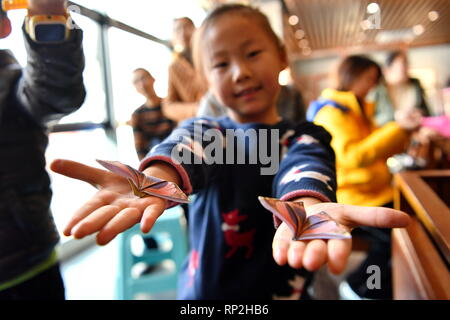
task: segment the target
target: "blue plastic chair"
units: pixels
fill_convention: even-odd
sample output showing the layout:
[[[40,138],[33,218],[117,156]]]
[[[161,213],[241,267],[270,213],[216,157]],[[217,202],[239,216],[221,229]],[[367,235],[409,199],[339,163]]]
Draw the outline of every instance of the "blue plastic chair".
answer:
[[[165,211],[158,219],[149,234],[145,235],[140,230],[140,225],[138,224],[121,234],[119,240],[119,263],[117,283],[117,298],[121,300],[130,300],[135,299],[136,294],[155,295],[176,291],[178,276],[180,270],[183,262],[188,252],[186,225],[183,210],[180,206],[178,206]],[[145,249],[142,255],[134,255],[131,248],[132,238],[137,235],[145,237],[152,236],[158,244],[158,249]],[[132,268],[138,263],[143,262],[148,265],[156,265],[166,260],[171,260],[175,266],[170,271],[163,268],[158,268],[154,271],[137,277],[133,277],[132,272]]]

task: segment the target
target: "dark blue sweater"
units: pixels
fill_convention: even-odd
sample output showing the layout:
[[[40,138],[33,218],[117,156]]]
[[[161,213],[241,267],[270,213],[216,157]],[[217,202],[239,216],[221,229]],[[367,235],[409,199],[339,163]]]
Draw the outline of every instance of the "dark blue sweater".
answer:
[[[274,262],[271,247],[275,231],[273,217],[258,201],[257,196],[270,196],[286,200],[304,196],[313,196],[326,201],[335,201],[336,182],[333,151],[329,145],[331,137],[324,129],[307,122],[293,125],[283,121],[273,126],[258,124],[239,124],[226,117],[217,119],[203,118],[188,120],[173,132],[166,140],[151,151],[143,166],[154,160],[161,160],[173,164],[183,179],[183,190],[196,195],[189,212],[190,254],[180,275],[178,297],[182,299],[270,299],[280,297],[299,298],[309,274],[303,270],[295,270],[287,266],[281,267]],[[270,155],[278,168],[275,173],[268,169],[272,163],[263,155]],[[236,130],[246,134],[237,138]],[[244,163],[237,163],[241,155]],[[197,155],[187,160],[192,153]]]

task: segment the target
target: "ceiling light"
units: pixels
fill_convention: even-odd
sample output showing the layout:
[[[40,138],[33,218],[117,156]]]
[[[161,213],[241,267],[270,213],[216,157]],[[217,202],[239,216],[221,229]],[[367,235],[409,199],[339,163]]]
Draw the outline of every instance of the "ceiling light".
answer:
[[[434,21],[436,21],[439,17],[439,13],[436,11],[430,11],[428,14],[428,16],[429,20],[433,22]]]
[[[307,47],[302,49],[302,54],[306,56],[309,56],[312,52],[311,48]]]
[[[367,11],[369,14],[373,14],[380,10],[380,8],[378,4],[374,2],[372,3],[370,3],[367,7]]]
[[[295,36],[297,39],[301,39],[304,38],[305,34],[305,33],[306,32],[301,29],[297,30],[295,32]]]
[[[294,25],[298,24],[299,20],[299,18],[295,15],[291,15],[288,20],[288,21],[290,25]]]
[[[424,33],[425,29],[421,24],[417,24],[419,25],[415,25],[412,29],[414,34],[418,36],[419,36]]]
[[[299,41],[299,47],[301,48],[305,48],[309,46],[309,44],[308,40],[304,39],[303,39]]]

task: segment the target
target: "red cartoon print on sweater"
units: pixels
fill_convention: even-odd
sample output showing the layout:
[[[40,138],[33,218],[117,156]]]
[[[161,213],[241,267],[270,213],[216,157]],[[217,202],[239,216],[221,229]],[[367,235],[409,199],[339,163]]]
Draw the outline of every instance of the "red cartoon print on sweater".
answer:
[[[224,221],[222,225],[222,229],[224,233],[225,239],[226,244],[232,248],[226,253],[225,258],[229,258],[237,251],[239,247],[245,247],[247,250],[245,257],[248,259],[250,258],[253,252],[253,243],[254,235],[256,228],[246,232],[239,232],[240,227],[239,223],[244,220],[247,219],[247,215],[243,215],[239,216],[238,208],[227,213],[223,213],[222,216]]]
[[[281,296],[273,295],[273,300],[299,300],[303,292],[305,280],[304,278],[297,275],[296,275],[294,279],[293,280],[289,280],[288,282],[291,288],[292,288],[291,295],[287,296]]]
[[[194,277],[199,266],[199,255],[198,251],[194,250],[191,250],[191,252],[189,258],[188,268],[189,282],[187,286],[190,287],[191,287],[193,283]]]

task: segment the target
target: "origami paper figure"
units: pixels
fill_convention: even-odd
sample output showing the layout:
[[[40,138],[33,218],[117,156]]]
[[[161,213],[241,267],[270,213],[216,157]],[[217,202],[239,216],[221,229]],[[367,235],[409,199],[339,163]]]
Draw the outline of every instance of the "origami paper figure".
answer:
[[[350,239],[351,235],[347,230],[324,211],[307,217],[304,207],[302,202],[282,201],[274,198],[262,197],[257,197],[261,203],[267,210],[271,211],[274,215],[287,224],[293,233],[293,240],[329,239]]]
[[[139,197],[155,196],[161,198],[180,203],[189,203],[189,199],[187,196],[175,183],[156,178],[157,177],[148,176],[141,172],[129,166],[117,161],[111,161],[97,160],[100,164],[110,171],[115,173],[128,179],[129,182],[134,194]]]

